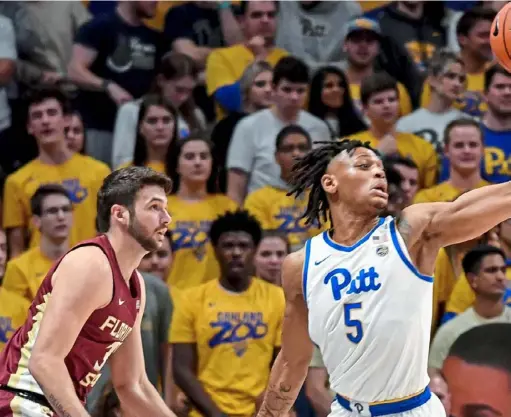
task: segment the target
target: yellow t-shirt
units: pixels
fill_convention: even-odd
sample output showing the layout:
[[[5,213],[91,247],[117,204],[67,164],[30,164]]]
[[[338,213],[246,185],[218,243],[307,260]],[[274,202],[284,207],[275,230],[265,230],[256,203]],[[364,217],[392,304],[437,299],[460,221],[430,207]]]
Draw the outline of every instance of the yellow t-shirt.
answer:
[[[447,180],[437,185],[426,189],[424,189],[419,191],[416,195],[413,202],[414,204],[418,203],[439,202],[449,202],[454,200],[462,194],[464,193],[464,190],[459,189],[450,184]],[[482,179],[476,186],[475,188],[480,188],[487,185],[490,185],[490,183]]]
[[[467,74],[467,83],[466,90],[463,96],[454,103],[454,107],[470,115],[478,117],[482,115],[487,109],[487,105],[483,98],[484,86],[484,72]],[[421,96],[421,107],[427,107],[430,101],[431,91],[430,84],[426,81],[423,86],[423,90]]]
[[[248,211],[260,222],[262,229],[267,230],[277,230],[281,231],[287,235],[292,251],[296,251],[304,246],[306,241],[317,234],[321,231],[318,227],[310,225],[305,226],[305,219],[301,218],[306,208],[308,200],[306,196],[298,200],[291,196],[286,195],[287,191],[270,186],[266,186],[255,191],[249,194],[244,203],[244,208]]]
[[[166,174],[165,165],[163,162],[155,161],[149,161],[145,166],[152,169],[157,172],[161,173]],[[133,162],[128,162],[122,164],[115,169],[120,169],[128,167],[133,166]]]
[[[469,284],[467,279],[464,273],[461,273],[457,280],[455,285],[450,295],[446,308],[446,313],[450,313],[459,314],[463,313],[466,309],[472,306],[475,300],[475,295],[472,289]],[[506,271],[506,275],[509,280],[511,280],[511,268],[509,264]]]
[[[208,57],[206,65],[206,81],[207,93],[211,96],[220,88],[224,86],[233,84],[239,80],[247,67],[254,62],[255,57],[251,51],[243,44],[238,44],[229,47],[219,48],[212,51]],[[271,66],[275,66],[280,59],[288,55],[288,52],[280,48],[273,48],[266,58],[266,60]],[[217,105],[217,117],[219,120],[225,116],[225,112]]]
[[[111,172],[107,165],[90,157],[75,153],[68,161],[58,165],[48,165],[43,163],[38,159],[33,160],[12,174],[8,176],[5,183],[3,205],[3,228],[25,227],[29,229],[30,235],[30,248],[39,244],[40,232],[33,227],[31,220],[30,199],[40,185],[52,183],[61,184],[68,192],[73,204],[73,223],[70,234],[70,245],[72,246],[83,240],[95,237],[97,233],[96,226],[96,216],[97,194],[105,177]]]
[[[399,100],[400,116],[404,116],[412,112],[412,108],[411,99],[409,94],[406,88],[403,84],[399,83],[397,84],[399,95]],[[349,86],[350,94],[354,105],[361,115],[363,115],[363,107],[361,101],[361,89],[360,84],[355,84],[351,83]]]
[[[398,153],[403,157],[409,157],[417,164],[419,172],[419,178],[420,188],[426,188],[435,185],[438,169],[438,157],[433,146],[428,142],[422,138],[411,133],[400,132],[396,132],[395,136],[397,144]],[[369,142],[372,147],[376,148],[380,141],[368,130],[350,136],[351,139],[355,139],[364,142]]]
[[[35,297],[41,283],[50,269],[54,262],[45,256],[41,251],[39,245],[28,250],[19,256],[11,260],[7,264],[5,274],[3,281],[3,287],[23,297],[31,303]]]
[[[174,311],[170,337],[170,343],[193,343],[197,345],[197,377],[204,388],[223,413],[230,416],[253,416],[255,409],[255,400],[267,386],[274,349],[280,346],[285,303],[283,292],[281,288],[254,277],[249,287],[244,293],[232,293],[222,288],[218,280],[214,280],[195,288],[182,292],[178,298],[178,304]],[[200,413],[193,411],[190,415],[196,417]]]
[[[233,201],[224,195],[217,194],[211,195],[200,201],[186,201],[173,194],[168,200],[168,210],[172,220],[169,227],[173,235],[173,263],[167,281],[170,287],[180,289],[190,288],[219,277],[220,270],[211,244],[208,235],[211,224],[215,219],[226,212],[235,210],[237,206]]]
[[[30,306],[30,303],[22,297],[17,294],[10,291],[4,287],[0,287],[0,352],[1,352],[13,333],[22,325],[23,325],[28,315],[28,311]]]

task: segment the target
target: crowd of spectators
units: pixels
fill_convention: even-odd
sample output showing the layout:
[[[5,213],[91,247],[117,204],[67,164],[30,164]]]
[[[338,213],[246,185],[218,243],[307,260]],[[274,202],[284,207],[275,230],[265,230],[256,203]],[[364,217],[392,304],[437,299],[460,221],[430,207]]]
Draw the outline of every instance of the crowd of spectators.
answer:
[[[139,267],[147,286],[147,303],[141,328],[148,377],[178,416],[253,416],[262,400],[272,363],[279,350],[284,304],[279,272],[284,258],[329,225],[307,224],[301,218],[308,196],[296,199],[286,196],[293,163],[318,143],[347,137],[369,143],[382,154],[389,185],[389,202],[386,214],[396,216],[409,204],[452,201],[468,190],[511,180],[511,75],[494,62],[489,42],[491,22],[505,2],[346,1],[128,1],[111,2],[49,1],[0,1],[0,173],[2,190],[0,209],[0,349],[25,319],[28,308],[52,263],[79,241],[96,236],[96,193],[110,170],[141,164],[168,175],[175,184],[167,206],[173,220],[163,246],[145,257]],[[489,386],[460,362],[481,364],[510,373],[509,359],[511,332],[511,219],[477,239],[441,249],[436,259],[430,360],[431,389],[441,398],[449,416],[452,403],[471,402],[473,392],[483,395],[485,406],[509,416],[511,392],[506,384]],[[320,352],[316,350],[301,394],[291,415],[327,417],[333,397]],[[93,416],[122,415],[106,367],[87,402]]]

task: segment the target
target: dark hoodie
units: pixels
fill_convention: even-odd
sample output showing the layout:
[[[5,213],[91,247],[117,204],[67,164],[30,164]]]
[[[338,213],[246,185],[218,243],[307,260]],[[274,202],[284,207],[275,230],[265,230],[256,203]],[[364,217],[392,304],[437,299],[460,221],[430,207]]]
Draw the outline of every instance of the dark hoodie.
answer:
[[[446,36],[445,29],[441,26],[442,11],[436,8],[432,9],[427,2],[424,7],[424,11],[423,16],[419,19],[414,19],[399,11],[396,4],[388,5],[382,12],[379,18],[382,31],[399,45],[404,46],[417,65],[420,71],[425,70],[427,62],[436,48],[443,47],[446,43]]]

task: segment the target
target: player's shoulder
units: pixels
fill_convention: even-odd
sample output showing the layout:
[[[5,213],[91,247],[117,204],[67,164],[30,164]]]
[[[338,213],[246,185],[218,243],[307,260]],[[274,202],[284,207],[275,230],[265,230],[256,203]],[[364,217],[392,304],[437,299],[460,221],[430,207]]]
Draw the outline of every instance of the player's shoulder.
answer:
[[[57,269],[57,270],[62,267],[67,268],[71,268],[78,272],[80,271],[89,272],[94,272],[93,275],[100,274],[107,272],[111,273],[111,266],[108,258],[104,251],[99,245],[90,244],[88,245],[80,246],[73,249],[64,255]]]

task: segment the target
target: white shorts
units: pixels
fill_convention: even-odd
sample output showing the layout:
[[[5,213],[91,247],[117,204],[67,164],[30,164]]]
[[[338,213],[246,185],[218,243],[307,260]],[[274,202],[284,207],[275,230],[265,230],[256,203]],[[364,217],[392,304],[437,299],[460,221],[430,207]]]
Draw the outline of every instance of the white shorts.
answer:
[[[427,402],[422,405],[410,410],[409,411],[385,415],[385,417],[446,417],[446,412],[441,402],[435,394],[431,393],[431,397]],[[365,411],[363,409],[360,413],[355,411],[350,411],[343,407],[335,400],[333,401],[329,417],[373,417],[369,410]]]

